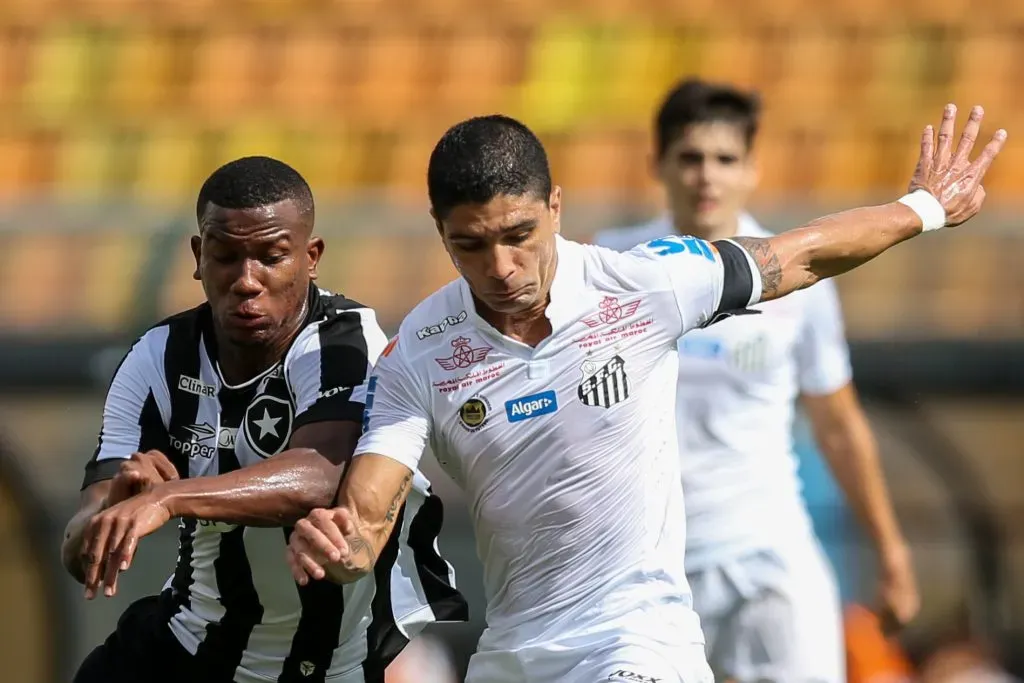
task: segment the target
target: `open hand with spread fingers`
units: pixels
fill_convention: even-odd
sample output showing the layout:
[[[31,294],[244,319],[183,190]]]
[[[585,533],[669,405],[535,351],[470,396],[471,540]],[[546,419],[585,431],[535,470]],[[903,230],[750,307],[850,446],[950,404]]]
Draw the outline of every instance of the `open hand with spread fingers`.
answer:
[[[978,213],[985,199],[985,192],[982,180],[1007,139],[1007,132],[1002,129],[997,130],[978,156],[972,162],[970,156],[979,135],[984,113],[983,107],[977,106],[973,107],[955,149],[953,147],[957,109],[955,105],[949,103],[945,108],[936,141],[932,125],[927,126],[922,135],[919,159],[908,191],[924,190],[937,199],[945,211],[945,226],[954,226],[962,224]]]

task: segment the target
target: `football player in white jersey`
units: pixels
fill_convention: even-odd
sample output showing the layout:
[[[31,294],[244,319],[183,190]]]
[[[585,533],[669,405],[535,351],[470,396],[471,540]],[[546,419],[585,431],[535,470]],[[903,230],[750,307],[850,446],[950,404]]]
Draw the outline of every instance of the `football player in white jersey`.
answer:
[[[854,389],[838,297],[833,282],[826,280],[783,299],[755,305],[760,314],[739,316],[681,338],[676,415],[687,517],[686,569],[707,642],[707,654],[717,677],[742,681],[841,681],[845,679],[840,603],[835,579],[815,536],[801,495],[792,436],[796,398],[801,398],[820,448],[878,550],[881,606],[899,623],[906,623],[918,610],[918,596],[907,546],[894,517],[879,463],[875,441]],[[755,95],[693,79],[682,82],[667,95],[656,117],[656,173],[668,196],[669,213],[641,226],[597,233],[593,242],[622,252],[666,234],[689,234],[711,241],[739,236],[764,238],[772,235],[744,211],[744,204],[756,184],[757,172],[752,150],[758,126],[759,102]]]
[[[546,153],[536,136],[518,121],[502,116],[477,117],[451,127],[433,150],[427,170],[431,212],[444,245],[462,277],[441,288],[413,309],[378,360],[368,387],[363,435],[340,486],[336,508],[316,510],[297,524],[287,557],[297,580],[354,581],[372,570],[427,444],[468,497],[484,573],[487,627],[469,664],[469,683],[637,681],[712,681],[684,567],[685,523],[674,409],[680,335],[738,309],[780,297],[846,271],[925,230],[963,223],[978,211],[985,196],[979,182],[1005,141],[999,130],[973,163],[969,158],[983,115],[974,109],[954,155],[952,147],[955,107],[946,109],[936,142],[927,128],[910,194],[895,202],[835,214],[779,236],[708,241],[679,235],[655,239],[624,254],[560,237],[561,190],[552,184]]]

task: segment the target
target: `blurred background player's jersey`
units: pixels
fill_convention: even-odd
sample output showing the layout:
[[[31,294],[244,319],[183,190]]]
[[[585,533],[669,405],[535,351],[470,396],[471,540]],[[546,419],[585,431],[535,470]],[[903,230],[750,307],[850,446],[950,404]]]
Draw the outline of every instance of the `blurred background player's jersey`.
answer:
[[[678,341],[680,356],[676,411],[687,519],[686,570],[692,571],[760,549],[795,543],[803,545],[811,532],[811,524],[802,498],[792,435],[798,393],[828,394],[846,385],[852,377],[836,292],[831,282],[824,281],[779,300],[756,304],[757,315],[735,316],[705,328],[692,330]],[[621,251],[675,231],[668,221],[661,219],[635,228],[598,233],[595,242]],[[748,216],[742,216],[737,236],[764,237],[772,235]]]

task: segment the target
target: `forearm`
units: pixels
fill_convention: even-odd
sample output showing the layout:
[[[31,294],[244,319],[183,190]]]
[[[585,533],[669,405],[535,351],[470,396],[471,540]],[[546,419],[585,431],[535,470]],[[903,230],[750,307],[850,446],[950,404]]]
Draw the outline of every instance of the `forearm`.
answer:
[[[820,218],[808,224],[765,239],[741,237],[733,239],[750,253],[761,274],[762,286],[761,300],[770,300],[809,286],[823,279],[840,275],[873,259],[888,249],[919,234],[922,230],[921,218],[912,210],[897,201],[884,205],[848,210]]]
[[[871,539],[878,552],[880,559],[884,562],[891,556],[904,553],[906,545],[894,513],[882,470],[876,442],[864,416],[860,414],[846,418],[845,423],[818,437],[819,444],[839,485],[861,524]]]
[[[396,487],[389,486],[385,476],[376,481],[363,480],[363,484],[346,481],[339,490],[339,506],[347,512],[352,522],[352,529],[343,535],[348,549],[346,556],[324,566],[329,579],[337,583],[350,583],[370,574],[390,536],[412,485],[413,475],[408,469]],[[356,462],[365,463],[369,458],[365,458]]]
[[[271,527],[292,525],[317,507],[330,507],[337,490],[341,470],[313,449],[297,448],[291,449],[257,464],[220,475],[166,482],[155,488],[154,493],[166,506],[172,517],[193,518],[242,525]]]

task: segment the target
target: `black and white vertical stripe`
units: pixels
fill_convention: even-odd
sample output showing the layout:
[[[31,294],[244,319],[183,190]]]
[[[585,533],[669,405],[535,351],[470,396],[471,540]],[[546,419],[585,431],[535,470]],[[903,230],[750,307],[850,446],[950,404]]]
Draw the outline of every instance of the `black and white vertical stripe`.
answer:
[[[441,525],[441,505],[419,474],[401,519],[372,576],[343,587],[322,581],[299,588],[291,578],[282,554],[290,529],[251,528],[192,519],[181,521],[177,565],[162,592],[169,626],[186,650],[196,656],[211,681],[311,683],[336,680],[341,672],[363,670],[366,680],[381,681],[383,669],[419,629],[436,620],[465,620],[467,608],[462,596],[455,590],[453,572],[437,551],[436,539]],[[296,338],[282,363],[241,386],[228,386],[219,374],[209,306],[201,306],[163,321],[138,340],[119,367],[109,389],[97,451],[87,467],[83,487],[114,476],[121,460],[137,450],[160,449],[173,461],[182,478],[223,474],[265,458],[247,445],[244,433],[248,407],[260,396],[273,395],[280,405],[290,404],[295,418],[291,428],[323,420],[361,421],[366,384],[372,365],[387,341],[371,310],[337,295],[310,288],[308,323]]]

